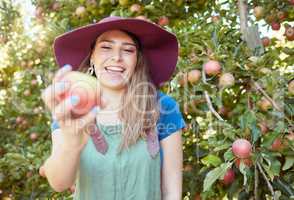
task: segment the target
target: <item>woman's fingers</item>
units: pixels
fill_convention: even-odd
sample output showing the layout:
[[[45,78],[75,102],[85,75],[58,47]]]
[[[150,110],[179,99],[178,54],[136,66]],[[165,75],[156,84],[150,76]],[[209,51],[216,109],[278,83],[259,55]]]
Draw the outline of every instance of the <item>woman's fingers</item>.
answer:
[[[56,105],[52,111],[52,114],[55,119],[60,122],[64,122],[69,121],[66,119],[70,119],[72,116],[71,117],[71,112],[74,106],[76,106],[79,102],[80,100],[78,96],[71,96],[69,97],[63,101],[61,101],[57,106]]]
[[[74,122],[78,124],[79,130],[83,130],[83,133],[91,134],[94,130],[95,132],[96,125],[96,121],[95,121],[97,113],[99,112],[100,108],[99,106],[94,106],[96,107],[93,107],[91,111],[90,111],[86,114],[80,118],[75,120],[79,120],[78,121]]]
[[[64,67],[63,67],[57,71],[53,79],[53,83],[56,82],[60,81],[65,74],[71,71],[72,71],[72,69],[71,65],[67,64],[68,65],[64,65]]]
[[[58,82],[50,85],[43,91],[41,96],[43,101],[50,110],[53,110],[54,108],[58,103],[58,96],[67,91],[70,87],[68,82]]]

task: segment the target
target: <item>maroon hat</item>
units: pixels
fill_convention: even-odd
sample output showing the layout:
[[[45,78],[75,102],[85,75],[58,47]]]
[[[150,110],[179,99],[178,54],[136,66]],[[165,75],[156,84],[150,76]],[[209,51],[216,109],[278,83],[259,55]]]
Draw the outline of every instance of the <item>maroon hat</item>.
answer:
[[[147,60],[153,82],[157,87],[170,79],[176,67],[178,56],[178,44],[176,36],[162,28],[156,24],[141,19],[131,18],[124,18],[115,16],[111,16],[105,18],[94,24],[87,25],[65,33],[55,38],[54,45],[54,52],[58,65],[61,67],[66,64],[70,64],[74,70],[78,68],[82,62],[88,55],[91,50],[91,45],[95,42],[97,37],[106,31],[114,29],[120,29],[134,34],[140,41],[142,48],[143,55]]]

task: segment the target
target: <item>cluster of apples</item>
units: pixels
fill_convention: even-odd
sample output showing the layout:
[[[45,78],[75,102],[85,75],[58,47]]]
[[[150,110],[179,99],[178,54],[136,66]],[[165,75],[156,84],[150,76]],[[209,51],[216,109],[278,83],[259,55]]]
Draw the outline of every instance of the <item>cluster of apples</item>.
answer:
[[[286,20],[288,15],[287,11],[283,10],[272,10],[266,14],[264,7],[260,6],[257,6],[253,8],[253,13],[257,20],[259,20],[263,18],[265,18],[265,21],[271,26],[272,30],[278,31],[281,27],[281,23],[285,21]],[[284,34],[287,40],[289,41],[293,41],[294,39],[294,27],[292,27],[289,25],[285,25],[285,32]],[[269,45],[269,43],[268,39],[265,38],[263,42],[264,47]],[[292,5],[293,5],[293,2],[291,1],[288,2]]]

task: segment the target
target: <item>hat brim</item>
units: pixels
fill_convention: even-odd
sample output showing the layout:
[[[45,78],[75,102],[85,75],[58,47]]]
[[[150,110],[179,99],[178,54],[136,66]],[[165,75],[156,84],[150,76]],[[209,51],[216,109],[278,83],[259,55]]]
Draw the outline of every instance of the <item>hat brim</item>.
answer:
[[[140,19],[126,18],[121,18],[112,21],[102,22],[85,26],[71,31],[57,37],[54,41],[54,52],[57,63],[61,67],[69,63],[75,70],[79,67],[81,63],[88,55],[91,49],[91,45],[99,35],[106,31],[116,29],[124,30],[132,33],[137,36],[142,46],[142,52],[147,61],[151,77],[155,85],[159,86],[170,79],[175,69],[178,58],[178,44],[176,36],[157,25]]]

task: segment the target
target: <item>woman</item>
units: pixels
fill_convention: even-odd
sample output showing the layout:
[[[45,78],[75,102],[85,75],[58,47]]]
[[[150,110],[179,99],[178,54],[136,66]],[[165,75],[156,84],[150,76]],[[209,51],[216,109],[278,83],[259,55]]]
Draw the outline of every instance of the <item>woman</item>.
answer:
[[[54,53],[59,66],[65,66],[56,73],[52,85],[48,86],[42,94],[42,98],[47,106],[51,110],[54,120],[52,124],[52,153],[43,166],[50,186],[56,191],[61,192],[76,184],[75,199],[88,200],[146,200],[180,200],[182,189],[182,152],[181,129],[185,127],[185,123],[175,100],[156,89],[163,83],[169,80],[176,66],[178,53],[178,44],[175,36],[153,23],[138,19],[115,17],[107,17],[95,24],[85,26],[59,36],[54,43]],[[78,119],[71,117],[71,109],[79,102],[79,98],[75,96],[57,103],[56,96],[70,88],[61,81],[63,76],[72,70],[86,71],[93,76],[97,77],[100,87],[103,104]],[[94,124],[94,129],[87,128]],[[79,122],[83,126],[76,126]]]

